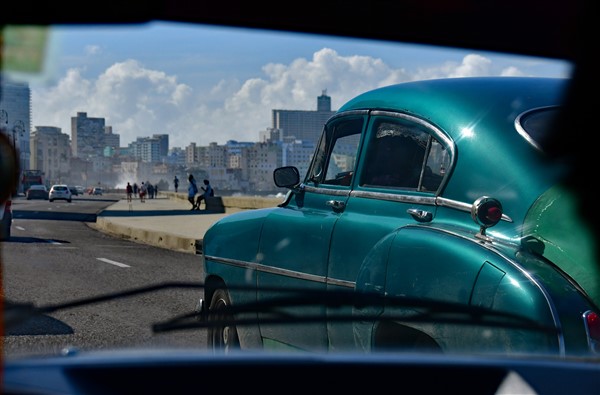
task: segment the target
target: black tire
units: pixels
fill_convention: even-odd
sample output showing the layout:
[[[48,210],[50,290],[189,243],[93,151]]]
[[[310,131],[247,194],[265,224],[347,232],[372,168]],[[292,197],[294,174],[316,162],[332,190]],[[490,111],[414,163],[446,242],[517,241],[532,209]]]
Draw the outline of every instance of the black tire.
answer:
[[[227,353],[241,349],[237,329],[235,325],[224,325],[222,326],[208,327],[207,340],[208,349],[216,353]],[[218,312],[225,307],[231,305],[228,293],[223,289],[217,289],[212,296],[209,307],[209,314],[208,321],[223,320],[232,320],[234,317],[228,314]]]

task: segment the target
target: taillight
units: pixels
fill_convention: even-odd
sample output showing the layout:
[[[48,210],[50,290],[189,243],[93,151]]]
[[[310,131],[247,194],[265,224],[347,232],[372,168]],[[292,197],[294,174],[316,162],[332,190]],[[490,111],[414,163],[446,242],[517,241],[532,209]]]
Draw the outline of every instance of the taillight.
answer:
[[[486,229],[494,226],[503,218],[503,211],[501,203],[496,199],[486,196],[482,196],[473,203],[471,207],[471,214],[472,218],[480,227],[480,231],[476,236],[483,239],[489,239],[486,235]]]
[[[5,211],[11,211],[12,207],[12,202],[13,201],[10,200],[6,201],[5,206]]]
[[[592,311],[586,311],[583,316],[587,334],[589,339],[590,347],[593,351],[600,353],[600,316],[596,313]]]

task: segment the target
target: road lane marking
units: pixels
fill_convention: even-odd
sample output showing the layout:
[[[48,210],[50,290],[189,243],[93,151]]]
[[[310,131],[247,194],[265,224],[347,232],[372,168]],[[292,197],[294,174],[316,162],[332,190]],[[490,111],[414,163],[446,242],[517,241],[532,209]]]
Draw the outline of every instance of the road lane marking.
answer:
[[[113,261],[109,259],[105,258],[96,258],[96,259],[119,267],[123,267],[126,268],[131,266],[118,262],[114,261]]]

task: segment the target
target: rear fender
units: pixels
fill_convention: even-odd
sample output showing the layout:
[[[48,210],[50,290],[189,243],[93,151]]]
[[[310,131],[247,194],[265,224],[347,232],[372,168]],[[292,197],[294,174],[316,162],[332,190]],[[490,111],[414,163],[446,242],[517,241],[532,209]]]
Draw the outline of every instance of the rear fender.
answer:
[[[547,300],[537,285],[511,260],[505,255],[501,254],[490,244],[477,239],[472,235],[440,230],[429,226],[411,225],[397,230],[382,240],[372,254],[365,260],[356,284],[356,290],[373,290],[391,297],[405,297],[483,307],[518,314],[549,325],[554,324]],[[459,324],[440,324],[433,321],[421,323],[398,320],[397,328],[403,328],[397,333],[412,333],[411,338],[431,339],[443,349],[467,350],[479,347],[496,351],[522,347],[523,343],[530,344],[530,349],[556,349],[557,340],[534,331],[498,330],[488,331],[489,327]],[[378,325],[369,326],[362,324],[362,333],[355,328],[355,341],[365,346],[365,341],[372,346],[377,342]],[[423,312],[416,308],[387,308],[382,311],[381,315],[408,316]],[[387,327],[385,341],[389,343],[391,327]],[[406,345],[406,339],[398,339],[398,344]],[[428,347],[434,344],[428,340]],[[414,336],[420,332],[424,336]]]

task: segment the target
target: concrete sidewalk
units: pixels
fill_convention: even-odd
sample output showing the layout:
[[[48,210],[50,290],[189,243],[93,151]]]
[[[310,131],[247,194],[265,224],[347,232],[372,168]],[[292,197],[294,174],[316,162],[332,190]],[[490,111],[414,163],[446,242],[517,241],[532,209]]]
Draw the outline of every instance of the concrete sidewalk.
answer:
[[[124,198],[106,209],[98,215],[96,223],[90,223],[90,227],[111,235],[134,241],[177,251],[196,254],[202,252],[202,239],[207,229],[217,220],[233,213],[246,210],[249,208],[239,208],[227,207],[224,213],[213,213],[205,210],[191,211],[189,202],[179,199],[171,199],[166,196],[153,199],[146,199],[143,204],[139,199],[135,199],[130,203]]]

